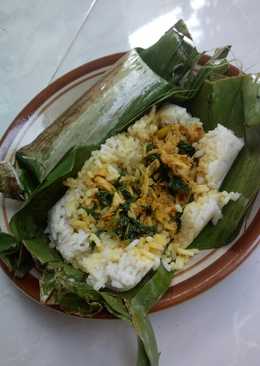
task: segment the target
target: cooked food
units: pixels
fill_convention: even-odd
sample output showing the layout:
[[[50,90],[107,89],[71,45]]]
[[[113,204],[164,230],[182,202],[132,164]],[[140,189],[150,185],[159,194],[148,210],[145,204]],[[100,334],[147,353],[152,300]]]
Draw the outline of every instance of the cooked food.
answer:
[[[206,183],[213,188],[219,188],[231,166],[244,144],[242,140],[237,138],[232,131],[219,124],[214,130],[209,132],[198,142],[196,156],[200,158],[198,169],[199,171],[197,178],[198,183]]]
[[[75,179],[69,178],[64,182],[68,188],[67,192],[49,213],[48,230],[52,244],[68,262],[88,274],[87,282],[97,290],[107,287],[117,290],[127,290],[135,286],[151,269],[155,270],[160,266],[161,257],[168,270],[181,269],[187,260],[197,252],[193,249],[186,249],[210,220],[215,224],[222,218],[221,210],[228,202],[239,198],[239,193],[218,191],[219,184],[224,178],[243,145],[242,139],[236,137],[233,132],[221,125],[205,134],[202,123],[197,119],[192,117],[184,108],[174,105],[167,105],[156,111],[154,107],[151,112],[136,122],[124,132],[110,138],[101,146],[100,150],[94,151]]]
[[[0,162],[0,189],[6,196],[24,201],[20,208],[10,220],[8,231],[0,233],[0,258],[15,277],[22,277],[32,269],[36,270],[40,301],[69,313],[91,318],[105,310],[134,326],[138,339],[137,365],[158,366],[159,355],[154,334],[147,314],[167,291],[177,271],[183,270],[188,261],[200,250],[218,248],[231,243],[259,189],[260,156],[259,152],[260,120],[260,75],[246,75],[233,70],[226,58],[231,47],[217,48],[209,58],[193,46],[191,36],[184,22],[180,20],[155,44],[146,49],[138,48],[127,53],[91,88],[28,145],[16,151],[13,161]]]

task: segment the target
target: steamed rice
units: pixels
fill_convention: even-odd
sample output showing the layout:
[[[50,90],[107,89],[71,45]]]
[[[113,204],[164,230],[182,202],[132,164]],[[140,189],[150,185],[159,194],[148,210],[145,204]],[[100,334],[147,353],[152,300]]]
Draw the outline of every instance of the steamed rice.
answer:
[[[166,105],[158,111],[154,109],[130,127],[128,131],[109,138],[98,151],[94,151],[75,179],[70,178],[65,183],[69,188],[65,194],[49,213],[48,230],[52,245],[56,247],[64,259],[88,274],[87,282],[96,289],[107,287],[121,291],[134,287],[150,270],[158,268],[162,257],[164,265],[169,269],[180,270],[196,251],[186,248],[210,220],[215,224],[222,218],[221,210],[228,202],[240,198],[238,193],[217,192],[219,187],[230,167],[243,145],[242,140],[238,139],[231,131],[220,125],[216,129],[205,134],[201,123],[198,119],[190,116],[184,108],[172,105]],[[166,190],[164,182],[155,183],[155,178],[161,168],[165,166],[183,187],[184,191],[173,195]],[[129,220],[129,227],[138,223],[138,234],[135,238],[127,232],[122,235],[120,230],[125,230],[124,220]],[[186,139],[186,148],[194,149],[194,156],[182,154],[179,147],[180,140]],[[120,185],[127,188],[125,195],[118,189]],[[184,192],[187,185],[191,193]],[[148,207],[153,214],[145,212]],[[100,203],[101,198],[108,204]],[[152,157],[153,161],[146,163]],[[127,193],[131,200],[126,198]]]

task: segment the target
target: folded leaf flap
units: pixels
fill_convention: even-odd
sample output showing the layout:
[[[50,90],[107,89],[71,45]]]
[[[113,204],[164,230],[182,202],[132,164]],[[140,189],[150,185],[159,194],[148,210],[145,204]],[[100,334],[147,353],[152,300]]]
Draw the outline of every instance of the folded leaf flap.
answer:
[[[20,247],[20,243],[16,241],[16,239],[12,236],[4,232],[0,232],[0,255],[3,254],[9,254],[9,253],[14,251],[15,253]]]
[[[243,101],[242,88],[244,76],[237,76],[211,81],[205,81],[197,96],[194,99],[189,106],[191,111],[192,115],[199,117],[203,123],[203,126],[206,131],[214,129],[218,122],[233,130],[234,133],[239,136],[244,137],[244,114]]]
[[[177,21],[173,27],[174,29],[191,40],[192,40],[192,36],[185,22],[181,19]]]
[[[4,193],[5,197],[7,197],[20,200],[23,199],[23,189],[15,169],[14,168],[10,162],[4,161],[0,161],[0,192]]]
[[[146,49],[137,49],[142,58],[152,70],[163,78],[175,83],[180,80],[187,70],[189,70],[196,60],[200,59],[200,54],[191,42],[186,42],[183,36],[187,35],[185,23],[177,22],[177,30],[175,25],[171,28],[152,46]]]
[[[19,211],[11,218],[10,225],[11,231],[18,240],[32,239],[41,237],[45,229],[48,211],[60,197],[64,194],[66,189],[62,182],[68,177],[75,176],[78,171],[83,165],[86,159],[88,159],[92,151],[96,147],[92,145],[88,146],[79,146],[71,149],[53,170],[41,185],[37,188]]]
[[[55,272],[44,271],[41,275],[39,282],[40,288],[40,301],[43,303],[47,303],[48,300],[53,293],[56,289],[56,281]]]
[[[29,240],[24,240],[24,244],[26,248],[34,258],[35,258],[42,264],[48,264],[46,263],[61,261],[61,258],[57,251],[49,246],[49,241],[47,238],[41,237],[43,238],[37,238]]]
[[[237,232],[240,225],[248,209],[255,197],[260,187],[260,162],[259,143],[251,136],[259,136],[260,125],[260,121],[257,103],[258,103],[257,92],[257,79],[246,75],[236,77],[228,78],[211,82],[206,81],[198,95],[191,104],[191,110],[195,116],[200,117],[204,124],[206,130],[213,129],[220,123],[227,127],[246,140],[246,145],[242,150],[228,173],[221,187],[221,190],[237,192],[241,194],[240,198],[235,202],[230,202],[223,210],[223,217],[215,226],[211,223],[207,225],[189,247],[201,249],[208,249],[220,247],[229,243]]]
[[[218,48],[215,49],[213,54],[213,58],[217,60],[220,59],[226,58],[228,55],[231,49],[231,45],[229,45],[224,47]]]
[[[129,322],[130,321],[130,317],[126,307],[124,303],[124,299],[119,296],[115,296],[114,294],[108,292],[102,291],[100,293],[103,298],[106,309],[112,314],[118,318],[125,320]]]
[[[260,73],[256,74],[252,74],[244,76],[243,89],[243,97],[245,108],[245,122],[246,126],[250,127],[255,126],[259,126],[260,124]]]
[[[260,154],[260,93],[260,73],[258,74],[254,74],[248,75],[244,78],[243,87],[243,98],[244,108],[245,124],[245,128],[246,142],[250,149],[255,151],[255,154]],[[260,170],[259,172],[259,178],[260,176]]]

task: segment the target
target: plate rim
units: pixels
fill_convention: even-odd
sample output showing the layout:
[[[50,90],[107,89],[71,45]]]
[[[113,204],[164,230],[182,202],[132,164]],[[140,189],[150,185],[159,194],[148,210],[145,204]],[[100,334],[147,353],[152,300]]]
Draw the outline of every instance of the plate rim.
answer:
[[[218,259],[195,275],[177,284],[170,287],[166,293],[157,304],[153,307],[152,312],[159,311],[168,308],[192,298],[209,289],[226,277],[240,265],[258,245],[260,241],[260,208],[249,226],[233,245],[222,255]],[[51,83],[36,95],[18,114],[8,127],[0,140],[0,157],[3,158],[15,136],[31,116],[46,102],[57,92],[78,79],[90,73],[112,65],[126,52],[120,52],[107,55],[84,64],[66,73]],[[38,280],[29,274],[22,279],[15,278],[2,261],[0,261],[0,266],[7,275],[16,286],[20,290],[27,296],[45,307],[52,308],[64,312],[59,308],[41,303],[39,299],[39,287]],[[103,312],[95,317],[98,318],[111,318],[110,314]],[[231,65],[231,73],[235,74],[240,71]]]

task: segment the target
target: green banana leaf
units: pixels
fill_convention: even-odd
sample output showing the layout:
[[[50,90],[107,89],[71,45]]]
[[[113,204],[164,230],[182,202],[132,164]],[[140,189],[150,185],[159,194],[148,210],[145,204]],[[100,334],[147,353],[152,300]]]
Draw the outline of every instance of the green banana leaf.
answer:
[[[111,293],[103,291],[100,292],[100,293],[104,301],[104,305],[107,310],[113,315],[117,318],[124,320],[130,323],[130,317],[125,304],[124,302],[124,298],[122,297],[117,296]]]
[[[243,103],[244,107],[245,127],[245,131],[247,143],[253,151],[257,154],[257,152],[260,153],[260,147],[259,143],[260,139],[260,130],[259,126],[260,114],[260,83],[259,85],[260,74],[247,75],[244,79],[243,86]]]
[[[31,254],[26,250],[22,243],[18,241],[12,236],[6,233],[0,232],[0,258],[5,264],[10,272],[13,272],[16,277],[22,278],[33,266],[33,262]]]
[[[62,262],[58,262],[49,264],[40,279],[40,288],[41,300],[48,304],[51,297],[51,304],[59,305],[67,312],[83,316],[92,317],[104,307],[115,316],[132,324],[139,338],[139,344],[142,343],[138,348],[139,352],[137,366],[141,365],[140,359],[149,359],[148,365],[158,365],[159,354],[157,348],[155,337],[147,315],[150,310],[159,300],[167,290],[170,284],[174,274],[165,270],[162,264],[156,272],[149,277],[147,281],[143,282],[136,292],[136,289],[125,293],[114,294],[109,291],[96,291],[86,284],[86,274],[85,274],[69,265]],[[82,307],[82,312],[78,305],[81,304],[81,300],[85,300],[85,306]]]
[[[20,149],[16,154],[17,171],[26,197],[30,194],[35,187],[45,179],[62,158],[73,146],[78,145],[100,144],[109,136],[123,130],[146,111],[154,104],[170,97],[180,102],[189,100],[194,97],[205,79],[209,78],[211,74],[223,72],[223,65],[217,61],[221,57],[226,55],[229,48],[225,48],[226,51],[217,53],[204,65],[199,64],[202,55],[191,43],[186,40],[189,33],[184,22],[179,21],[154,45],[147,49],[138,48],[129,52],[120,59],[109,72],[66,111],[50,126],[43,131],[32,143]],[[18,193],[12,190],[14,199],[18,197]],[[10,195],[5,188],[6,185],[2,184],[2,190]]]
[[[138,349],[137,366],[146,365],[155,366],[159,364],[159,354],[154,333],[147,315],[151,309],[160,299],[168,289],[174,276],[174,272],[168,272],[162,264],[155,273],[131,299],[126,300],[130,315],[131,313],[132,322],[138,336]]]
[[[37,258],[40,264],[44,265],[45,264],[53,262],[61,261],[61,257],[55,249],[49,247],[49,240],[45,237],[40,237],[38,238],[23,240],[23,243],[28,252],[32,255],[33,258]]]
[[[19,200],[23,199],[23,187],[21,182],[18,177],[17,173],[14,168],[11,164],[10,162],[9,162],[4,161],[0,162],[0,192],[5,192],[5,196]]]
[[[199,117],[203,122],[203,126],[206,131],[216,128],[217,123],[221,123],[233,130],[236,135],[244,137],[244,119],[243,104],[242,85],[245,76],[236,76],[213,81],[205,81],[198,94],[191,103],[189,107],[193,116]]]
[[[13,253],[18,251],[20,247],[20,243],[12,236],[6,233],[2,232],[0,232],[0,255],[2,254],[6,254]]]
[[[87,146],[77,146],[71,149],[49,175],[46,179],[32,194],[17,213],[11,218],[10,227],[12,232],[18,240],[30,239],[42,237],[46,223],[48,211],[60,197],[64,194],[66,189],[63,183],[64,179],[71,176],[75,176],[89,157],[92,151],[96,149],[97,147],[93,145]]]
[[[138,346],[137,361],[136,365],[139,366],[149,366],[150,364],[150,362],[146,354],[146,353],[143,342],[142,341],[139,337],[137,340]]]
[[[91,304],[85,301],[85,300],[74,294],[70,293],[59,292],[56,296],[56,302],[60,304],[62,304],[62,309],[67,313],[83,317],[91,317],[98,313],[101,309],[101,305],[97,303],[91,303]]]
[[[39,283],[40,287],[40,301],[47,304],[49,300],[55,291],[56,289],[56,280],[55,273],[54,271],[50,271],[47,270],[43,271],[40,277]]]
[[[139,345],[138,347],[137,366],[145,359],[149,366],[159,366],[159,353],[155,336],[153,329],[148,317],[144,315],[144,313],[139,309],[134,308],[130,308],[129,311],[131,315],[133,325],[138,336],[138,343],[142,341],[142,346]]]
[[[215,226],[211,223],[207,225],[193,242],[190,247],[192,248],[205,249],[217,248],[228,244],[236,235],[247,211],[254,199],[260,187],[260,149],[259,145],[260,127],[260,104],[258,98],[259,89],[258,80],[258,76],[245,75],[216,81],[206,81],[198,95],[192,102],[190,107],[193,115],[200,117],[206,130],[215,128],[218,122],[232,130],[239,136],[243,137],[246,143],[227,175],[221,187],[221,190],[237,192],[241,193],[241,197],[235,202],[230,202],[223,210],[223,219],[218,222]]]
[[[83,317],[92,317],[102,310],[102,298],[100,294],[87,285],[86,280],[86,274],[74,268],[70,265],[60,261],[57,262],[49,262],[49,263],[43,272],[40,279],[40,298],[42,302],[52,305],[56,305],[63,309],[65,312],[76,315],[79,315]]]

